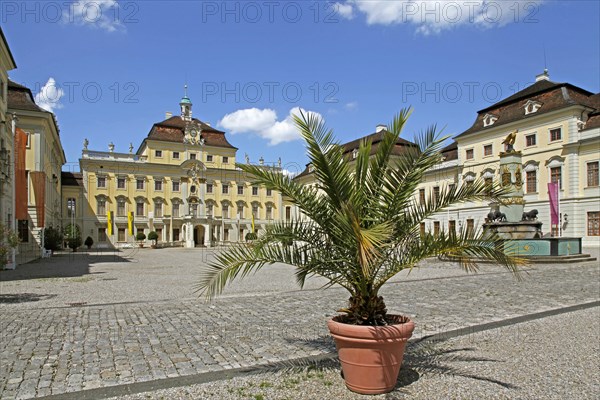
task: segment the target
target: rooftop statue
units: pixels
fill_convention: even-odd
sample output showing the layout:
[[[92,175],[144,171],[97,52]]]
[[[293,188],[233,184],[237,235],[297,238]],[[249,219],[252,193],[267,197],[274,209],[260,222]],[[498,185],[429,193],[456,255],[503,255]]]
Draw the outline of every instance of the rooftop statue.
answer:
[[[514,145],[518,131],[518,129],[509,134],[501,143],[506,145],[506,153],[515,152]]]

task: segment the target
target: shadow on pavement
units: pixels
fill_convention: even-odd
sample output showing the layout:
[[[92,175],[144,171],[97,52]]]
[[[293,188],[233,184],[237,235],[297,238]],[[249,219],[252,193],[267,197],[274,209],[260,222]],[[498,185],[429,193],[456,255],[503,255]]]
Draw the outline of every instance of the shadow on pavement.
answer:
[[[104,252],[68,252],[56,254],[49,258],[35,260],[26,264],[18,265],[15,270],[0,270],[0,282],[17,281],[21,280],[62,278],[78,277],[97,273],[90,272],[90,265],[100,263],[129,263],[133,261],[120,251],[112,251]]]
[[[35,302],[46,299],[56,297],[56,294],[49,294],[49,295],[30,293],[21,293],[19,294],[0,294],[0,304],[13,303]]]

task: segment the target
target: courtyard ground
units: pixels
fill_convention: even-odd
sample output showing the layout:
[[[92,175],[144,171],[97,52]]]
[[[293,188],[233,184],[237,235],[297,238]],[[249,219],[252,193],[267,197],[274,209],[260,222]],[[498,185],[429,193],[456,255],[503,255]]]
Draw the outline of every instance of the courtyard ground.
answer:
[[[197,249],[131,249],[120,252],[90,252],[66,253],[20,266],[15,271],[0,271],[0,399],[45,397],[82,399],[129,395],[133,398],[205,398],[212,393],[221,398],[327,398],[332,387],[337,398],[356,398],[344,388],[333,360],[335,349],[324,324],[348,298],[342,288],[319,289],[324,281],[311,278],[303,291],[296,286],[290,266],[274,265],[228,287],[224,295],[209,304],[198,298],[194,288],[200,270],[219,250]],[[428,398],[429,388],[450,388],[457,398],[480,398],[496,392],[498,398],[523,398],[556,397],[574,389],[580,399],[598,392],[599,368],[598,364],[600,280],[598,263],[542,265],[527,269],[521,282],[501,268],[484,264],[478,274],[466,274],[451,263],[429,260],[413,271],[400,274],[383,292],[390,310],[410,315],[417,323],[414,339],[431,338],[409,346],[406,365],[394,396]],[[246,369],[260,366],[268,367],[271,372],[247,377]],[[308,373],[297,365],[316,365],[318,370]],[[598,249],[586,249],[597,257]]]

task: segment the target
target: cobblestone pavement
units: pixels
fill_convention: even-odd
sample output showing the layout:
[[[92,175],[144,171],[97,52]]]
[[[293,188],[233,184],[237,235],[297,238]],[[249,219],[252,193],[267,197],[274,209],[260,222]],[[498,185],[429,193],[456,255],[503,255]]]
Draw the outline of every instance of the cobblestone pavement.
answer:
[[[186,297],[156,301],[143,300],[126,304],[109,302],[77,307],[52,307],[60,292],[49,301],[0,303],[0,399],[27,398],[122,384],[182,376],[286,360],[333,351],[335,347],[327,334],[325,321],[345,302],[347,295],[342,289],[333,288],[326,290],[284,291],[262,296],[241,291],[207,304],[200,300]],[[412,279],[389,284],[383,292],[390,310],[411,315],[417,322],[416,337],[561,307],[600,300],[600,275],[597,263],[541,266],[529,271],[522,282],[498,268],[476,275],[456,275],[441,267],[425,275],[425,279]],[[55,290],[62,282],[43,282],[40,290]],[[97,282],[87,280],[79,290],[92,292]],[[13,294],[14,288],[4,275],[0,294],[4,295],[5,286]],[[161,291],[155,291],[156,298],[163,299]],[[137,275],[134,280],[143,281],[143,276]],[[178,291],[166,285],[165,291]],[[194,280],[188,276],[181,279]]]

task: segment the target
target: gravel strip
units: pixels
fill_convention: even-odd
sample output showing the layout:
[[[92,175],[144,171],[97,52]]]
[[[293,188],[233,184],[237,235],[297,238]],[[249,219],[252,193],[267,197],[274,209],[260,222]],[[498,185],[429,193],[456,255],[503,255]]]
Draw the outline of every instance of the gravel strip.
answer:
[[[433,399],[437,398],[456,399],[568,399],[596,399],[600,389],[600,308],[592,308],[478,333],[442,342],[414,344],[409,346],[397,388],[391,394],[375,396],[361,396],[347,390],[340,376],[338,366],[331,363],[316,368],[308,367],[251,376],[119,397],[126,400],[161,399],[360,399]]]

